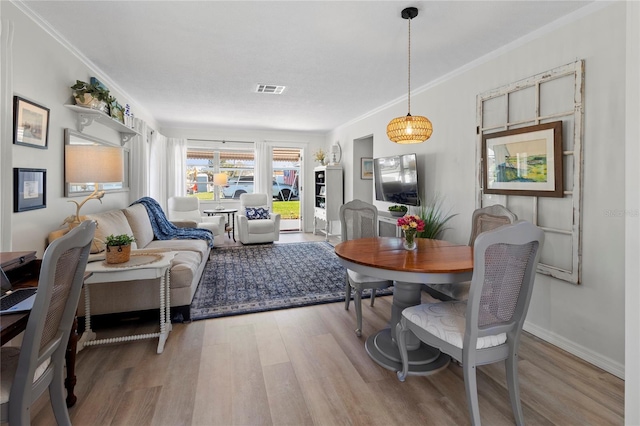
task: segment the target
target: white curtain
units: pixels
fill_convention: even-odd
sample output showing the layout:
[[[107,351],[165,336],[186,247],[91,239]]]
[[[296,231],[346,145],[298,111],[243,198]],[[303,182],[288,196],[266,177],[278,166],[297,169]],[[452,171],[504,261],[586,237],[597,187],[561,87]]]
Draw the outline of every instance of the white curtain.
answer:
[[[135,130],[141,134],[131,140],[129,172],[129,186],[130,190],[129,195],[129,202],[131,203],[150,194],[149,181],[149,149],[151,134],[151,130],[143,120],[139,119],[135,119]]]
[[[152,137],[150,151],[150,196],[158,202],[164,211],[166,211],[168,198],[174,196],[180,196],[185,195],[186,175],[186,139],[168,138],[155,132]]]
[[[268,195],[269,203],[271,205],[272,183],[273,170],[272,167],[272,147],[270,143],[263,141],[259,141],[255,143],[255,162],[254,193],[264,193]]]

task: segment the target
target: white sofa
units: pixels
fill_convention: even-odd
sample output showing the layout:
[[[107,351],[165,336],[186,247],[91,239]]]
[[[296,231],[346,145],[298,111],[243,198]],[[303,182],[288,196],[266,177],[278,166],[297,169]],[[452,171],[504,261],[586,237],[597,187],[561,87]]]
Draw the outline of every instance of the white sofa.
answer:
[[[164,240],[155,240],[154,235],[146,208],[140,203],[121,210],[113,210],[97,214],[87,215],[86,218],[97,222],[96,237],[91,253],[99,253],[104,247],[99,241],[112,234],[116,235],[123,234],[133,235],[136,241],[132,249],[143,250],[171,250],[177,252],[170,268],[172,320],[190,320],[190,305],[210,254],[210,248],[205,240],[188,239]],[[152,281],[140,280],[91,285],[91,314],[94,315],[158,309],[159,305],[159,286]],[[84,303],[81,301],[77,315],[84,316]]]

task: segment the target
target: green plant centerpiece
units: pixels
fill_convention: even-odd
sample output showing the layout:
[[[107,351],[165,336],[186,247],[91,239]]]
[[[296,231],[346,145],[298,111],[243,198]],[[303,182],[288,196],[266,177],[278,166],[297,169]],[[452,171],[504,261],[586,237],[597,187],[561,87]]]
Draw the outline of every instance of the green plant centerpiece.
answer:
[[[450,228],[445,225],[454,217],[458,214],[451,214],[450,210],[444,211],[443,206],[443,199],[437,194],[433,199],[426,203],[421,203],[421,207],[419,216],[424,222],[424,229],[417,234],[418,239],[419,238],[440,239],[445,230]]]
[[[126,234],[115,235],[111,234],[105,238],[106,250],[106,262],[110,264],[114,264],[128,262],[130,259],[131,245],[135,240],[135,238]]]
[[[110,100],[109,91],[99,85],[101,84],[97,82],[91,83],[87,83],[78,79],[75,84],[70,88],[74,91],[74,96],[77,105],[95,109],[104,109]]]
[[[404,216],[407,212],[408,210],[407,206],[401,205],[393,205],[388,208],[388,210],[391,214],[392,216],[396,217],[400,217]]]

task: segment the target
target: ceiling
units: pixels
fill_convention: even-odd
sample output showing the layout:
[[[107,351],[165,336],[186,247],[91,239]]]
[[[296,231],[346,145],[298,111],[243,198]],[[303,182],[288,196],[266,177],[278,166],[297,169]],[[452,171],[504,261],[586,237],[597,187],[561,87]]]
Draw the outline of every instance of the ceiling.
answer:
[[[412,91],[587,5],[590,1],[230,1],[27,1],[21,2],[103,72],[131,98],[132,107],[141,106],[163,127],[212,127],[325,132],[387,104],[407,97],[407,21],[399,17],[403,7],[416,6],[420,15],[411,21],[412,54],[411,79]],[[254,93],[258,84],[284,85],[287,89],[280,95]]]

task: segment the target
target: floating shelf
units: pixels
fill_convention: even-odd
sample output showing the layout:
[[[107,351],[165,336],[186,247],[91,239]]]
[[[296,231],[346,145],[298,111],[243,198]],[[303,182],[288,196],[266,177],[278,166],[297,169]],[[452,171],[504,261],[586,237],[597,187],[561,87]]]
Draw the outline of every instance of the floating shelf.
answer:
[[[76,105],[65,104],[66,107],[76,112],[78,116],[77,127],[79,132],[82,132],[84,128],[90,126],[93,122],[97,122],[103,125],[119,132],[121,139],[121,145],[123,145],[134,137],[140,135],[136,130],[128,127],[99,110],[89,108]]]

